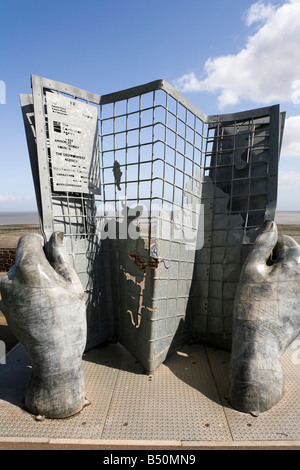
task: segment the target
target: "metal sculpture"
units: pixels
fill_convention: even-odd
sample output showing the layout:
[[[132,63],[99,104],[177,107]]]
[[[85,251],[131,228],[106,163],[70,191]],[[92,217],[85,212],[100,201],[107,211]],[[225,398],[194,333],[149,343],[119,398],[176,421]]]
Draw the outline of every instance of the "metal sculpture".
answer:
[[[87,315],[87,349],[114,337],[137,358],[147,372],[152,373],[168,355],[194,337],[208,344],[230,348],[232,336],[233,302],[238,281],[244,260],[253,247],[257,229],[266,218],[274,219],[276,206],[278,163],[284,118],[278,105],[227,115],[206,115],[197,108],[165,81],[161,80],[102,96],[42,77],[32,76],[32,94],[20,96],[42,230],[47,241],[54,230],[64,232],[66,247],[85,292]],[[185,228],[196,234],[194,239],[185,236]],[[129,235],[130,229],[135,227],[134,237]],[[183,220],[188,210],[191,216]]]
[[[238,410],[256,415],[271,408],[282,398],[284,389],[284,376],[281,366],[281,357],[288,347],[300,333],[300,245],[290,237],[285,235],[279,236],[275,222],[265,221],[255,243],[254,248],[245,261],[235,297],[233,335],[229,381],[229,399],[232,406]]]
[[[191,338],[232,350],[229,397],[233,407],[256,415],[274,406],[283,394],[283,375],[280,362],[282,354],[299,332],[299,245],[289,237],[278,237],[275,219],[279,157],[285,116],[277,105],[228,115],[207,116],[190,103],[167,83],[161,80],[105,96],[96,95],[71,86],[32,75],[33,95],[21,95],[21,102],[42,230],[46,241],[45,252],[57,275],[64,278],[66,273],[72,272],[72,280],[76,276],[75,302],[80,312],[73,326],[78,333],[77,380],[70,371],[71,381],[79,380],[80,398],[78,408],[84,405],[80,361],[84,346],[78,337],[83,334],[82,316],[85,302],[87,321],[87,349],[115,336],[136,357],[148,373],[153,372],[167,356]],[[56,254],[62,247],[57,231],[64,233],[66,250],[74,270],[61,269]],[[4,293],[12,297],[14,276],[19,275],[20,259],[3,283]],[[38,247],[38,240],[22,239],[18,253],[27,252],[25,245]],[[177,237],[187,227],[197,234],[192,242],[185,236]],[[27,406],[34,410],[35,393],[28,392]],[[190,212],[189,222],[181,224],[188,208]],[[69,355],[71,351],[67,345],[62,354]],[[67,319],[73,313],[67,304]],[[45,345],[43,360],[47,362],[47,349]],[[108,206],[113,207],[113,215],[108,215]],[[48,307],[57,311],[55,302]],[[9,319],[11,309],[5,304]]]
[[[79,412],[86,404],[82,366],[82,356],[86,342],[86,312],[83,288],[74,270],[69,263],[69,257],[63,243],[63,233],[54,232],[46,244],[40,234],[27,234],[20,238],[17,248],[15,265],[1,280],[1,299],[0,307],[5,316],[10,329],[26,350],[31,361],[32,371],[25,398],[25,408],[32,413],[50,418],[65,418]]]

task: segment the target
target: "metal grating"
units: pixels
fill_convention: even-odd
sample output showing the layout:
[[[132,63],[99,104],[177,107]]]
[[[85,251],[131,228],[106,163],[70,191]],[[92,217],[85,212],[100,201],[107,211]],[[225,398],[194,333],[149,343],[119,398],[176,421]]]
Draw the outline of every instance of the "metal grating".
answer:
[[[204,347],[189,346],[169,357],[165,363],[161,365],[154,375],[149,377],[141,373],[141,369],[132,356],[126,356],[122,365],[123,369],[119,375],[104,429],[102,438],[161,440],[167,439],[176,440],[227,440],[231,437],[207,359]]]
[[[31,372],[30,362],[24,349],[19,345],[8,354],[6,366],[0,369],[1,378],[0,383],[0,435],[6,437],[34,437],[86,439],[99,439],[104,425],[111,398],[118,374],[118,370],[122,359],[120,352],[111,346],[109,354],[103,349],[99,355],[94,349],[90,353],[88,362],[84,360],[83,364],[86,386],[86,396],[91,401],[90,405],[85,407],[80,413],[67,419],[57,420],[46,419],[42,421],[36,421],[34,416],[25,411],[23,402],[26,388]],[[101,390],[99,393],[99,384],[101,384]]]
[[[278,105],[230,115],[206,116],[163,80],[111,94],[101,96],[64,84],[32,75],[32,95],[21,95],[21,102],[42,228],[47,239],[54,230],[63,231],[70,258],[86,291],[88,334],[87,350],[114,335],[139,361],[148,372],[152,372],[168,355],[194,336],[209,344],[218,344],[230,349],[231,339],[233,298],[242,263],[251,248],[259,226],[265,218],[274,219],[276,205],[278,162],[284,119]],[[90,174],[92,184],[89,191],[57,191],[54,163],[55,148],[51,139],[52,125],[61,132],[64,116],[53,121],[52,103],[65,103],[67,97],[72,105],[82,107],[97,116],[98,126]]]
[[[0,437],[47,438],[121,440],[154,440],[196,442],[215,441],[219,443],[262,441],[300,441],[300,408],[299,397],[300,377],[298,372],[299,364],[299,338],[289,348],[283,357],[283,368],[286,380],[284,397],[275,407],[255,418],[250,415],[233,410],[228,404],[226,399],[230,353],[221,349],[201,345],[189,344],[169,357],[152,376],[146,375],[134,357],[119,344],[110,344],[104,347],[92,349],[84,355],[83,363],[87,396],[92,403],[73,417],[67,419],[36,421],[34,417],[23,409],[23,399],[30,372],[30,363],[24,349],[18,344],[7,356],[6,364],[0,365]]]
[[[254,114],[243,117],[237,114],[230,122],[228,116],[219,116],[217,122],[209,124],[205,156],[204,177],[202,183],[202,202],[204,206],[204,247],[195,254],[195,272],[191,296],[196,307],[193,311],[194,327],[202,341],[231,348],[232,316],[234,297],[242,266],[253,245],[257,235],[257,228],[267,219],[273,220],[276,206],[278,155],[278,143],[274,137],[278,132],[277,127],[282,118],[273,107],[268,116]]]
[[[227,395],[230,357],[230,353],[209,347],[207,350],[209,361],[211,365],[214,378],[222,400],[222,404],[231,430],[233,440],[240,441],[295,440],[300,440],[300,414],[299,391],[300,384],[299,365],[299,354],[297,350],[299,346],[299,340],[295,340],[282,357],[282,367],[285,377],[285,387],[284,396],[278,404],[266,412],[262,413],[257,417],[242,413],[232,409],[228,404]]]

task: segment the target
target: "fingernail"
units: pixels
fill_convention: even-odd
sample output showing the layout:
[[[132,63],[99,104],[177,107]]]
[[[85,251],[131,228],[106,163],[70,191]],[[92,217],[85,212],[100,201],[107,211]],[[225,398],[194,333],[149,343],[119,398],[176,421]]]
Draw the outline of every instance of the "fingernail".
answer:
[[[62,243],[63,245],[64,236],[63,232],[58,232],[57,235],[57,239],[61,245]]]
[[[54,242],[55,245],[61,245],[63,244],[64,236],[63,232],[53,232],[51,237]]]
[[[273,229],[274,222],[270,220],[266,220],[263,224],[262,227],[262,231],[265,232]]]

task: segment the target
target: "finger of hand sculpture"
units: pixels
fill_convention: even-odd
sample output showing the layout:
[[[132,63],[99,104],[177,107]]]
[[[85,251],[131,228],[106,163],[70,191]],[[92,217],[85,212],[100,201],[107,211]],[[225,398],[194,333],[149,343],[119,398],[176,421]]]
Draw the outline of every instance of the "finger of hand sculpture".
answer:
[[[281,365],[281,357],[291,343],[300,334],[300,245],[290,237],[284,236],[278,237],[278,231],[275,223],[267,220],[262,227],[255,244],[254,248],[245,261],[241,274],[235,298],[234,311],[233,336],[229,380],[229,399],[232,406],[238,410],[256,415],[271,408],[282,398],[284,387],[284,377]]]
[[[51,418],[61,418],[73,415],[82,409],[85,403],[82,357],[86,342],[86,318],[84,294],[82,286],[75,272],[69,264],[67,252],[63,244],[63,234],[55,231],[44,247],[44,239],[39,234],[28,234],[20,238],[17,249],[15,266],[2,278],[1,287],[2,302],[1,308],[7,320],[8,325],[28,353],[32,367],[32,374],[26,391],[25,406],[29,412]]]

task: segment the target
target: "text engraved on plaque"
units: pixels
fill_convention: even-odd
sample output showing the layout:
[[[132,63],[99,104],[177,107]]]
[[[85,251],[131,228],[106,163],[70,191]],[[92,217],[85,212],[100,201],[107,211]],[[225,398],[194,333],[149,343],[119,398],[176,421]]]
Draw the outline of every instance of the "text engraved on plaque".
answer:
[[[53,183],[53,191],[89,193],[100,193],[100,177],[97,140],[98,138],[98,115],[96,107],[74,99],[61,95],[48,92],[46,94],[48,121],[50,148]]]

